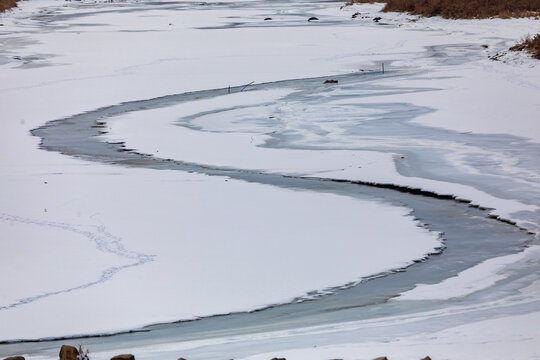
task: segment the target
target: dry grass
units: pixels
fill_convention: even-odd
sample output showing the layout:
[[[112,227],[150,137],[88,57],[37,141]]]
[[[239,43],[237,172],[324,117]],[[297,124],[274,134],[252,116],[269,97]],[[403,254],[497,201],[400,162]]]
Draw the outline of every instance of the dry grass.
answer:
[[[540,60],[540,34],[538,34],[534,37],[528,37],[522,42],[510,48],[511,51],[527,51],[531,53],[534,58]]]
[[[422,15],[427,17],[438,16],[455,19],[460,18],[466,19],[479,18],[502,17],[502,18],[538,16],[540,13],[540,0],[378,0],[387,4],[382,11],[407,12],[413,14]],[[347,4],[358,3],[373,3],[373,0],[352,0]]]
[[[18,0],[0,0],[0,12],[10,9],[17,6],[17,4],[16,4]]]
[[[80,360],[90,360],[89,354],[89,350],[87,348],[85,349],[80,343],[77,347],[77,352],[78,350],[79,355],[77,355],[77,359]]]

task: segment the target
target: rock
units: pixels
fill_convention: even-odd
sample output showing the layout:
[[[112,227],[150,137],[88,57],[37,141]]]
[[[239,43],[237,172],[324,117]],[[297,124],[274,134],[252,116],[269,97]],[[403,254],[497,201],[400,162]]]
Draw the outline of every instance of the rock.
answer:
[[[388,360],[387,357],[383,356],[385,357],[378,357],[373,360]]]
[[[286,358],[280,358],[275,357],[275,358],[270,359],[272,360],[286,360]]]
[[[317,21],[320,20],[316,17],[311,17],[307,20],[310,22],[313,21]]]
[[[78,357],[79,353],[78,349],[72,346],[68,345],[62,345],[59,355],[59,359],[62,360],[78,360]]]
[[[431,360],[430,356],[426,356],[425,358],[421,359],[422,360]]]
[[[359,12],[357,12],[353,14],[352,17],[353,19],[360,15],[362,13]]]
[[[323,84],[337,84],[338,82],[338,80],[333,80],[329,79],[331,80],[325,80]]]
[[[24,360],[26,359],[22,356],[11,356],[13,357],[8,357],[3,360]]]
[[[75,346],[67,345],[63,345],[60,349],[60,355],[59,353],[60,360],[78,360],[77,356],[79,355],[79,351]],[[47,209],[44,210],[47,211]]]
[[[181,357],[176,360],[185,360],[187,359]]]
[[[372,20],[375,22],[378,22],[383,19],[380,17],[376,17]]]
[[[130,354],[120,354],[122,355],[118,355],[111,358],[111,360],[135,360],[135,359],[134,355]]]
[[[265,21],[269,21],[273,19],[270,17],[268,17],[263,20]]]

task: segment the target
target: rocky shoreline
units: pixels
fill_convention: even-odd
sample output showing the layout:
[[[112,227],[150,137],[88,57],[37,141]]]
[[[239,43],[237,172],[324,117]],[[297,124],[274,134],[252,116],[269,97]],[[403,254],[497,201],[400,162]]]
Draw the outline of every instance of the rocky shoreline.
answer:
[[[59,354],[59,360],[90,360],[89,353],[88,349],[84,349],[80,344],[76,347],[69,345],[62,345]],[[113,357],[109,360],[135,360],[135,356],[132,354],[120,354]],[[17,355],[5,358],[2,360],[25,360],[24,356]],[[372,359],[375,360],[390,360],[386,356],[383,356]],[[288,360],[285,358],[279,358],[275,357],[270,360]],[[432,360],[430,356],[427,356],[419,360]],[[187,360],[184,358],[180,357],[176,360]],[[342,359],[333,359],[336,360],[344,360]]]

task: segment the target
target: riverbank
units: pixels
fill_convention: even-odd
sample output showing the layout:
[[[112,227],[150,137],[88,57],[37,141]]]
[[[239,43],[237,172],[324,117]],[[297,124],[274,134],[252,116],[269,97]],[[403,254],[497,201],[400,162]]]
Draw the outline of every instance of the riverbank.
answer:
[[[440,16],[447,19],[482,19],[498,17],[503,19],[516,18],[538,18],[540,14],[540,1],[533,1],[523,0],[510,2],[501,0],[490,1],[446,0],[382,0],[377,2],[386,4],[381,11],[384,12],[401,12],[428,17]],[[523,41],[511,47],[510,51],[525,51],[531,54],[533,58],[540,60],[540,34],[530,34]],[[372,0],[354,0],[345,4],[348,6],[355,4],[368,3],[372,4],[376,2]]]
[[[386,4],[382,10],[384,12],[404,12],[428,17],[439,16],[450,19],[480,19],[496,17],[504,18],[521,17],[537,17],[540,13],[540,1],[536,0],[517,0],[513,1],[499,0],[483,1],[485,0],[383,0],[378,1]],[[361,3],[373,3],[376,1],[370,0],[354,0],[346,4]]]
[[[540,60],[540,34],[537,35],[533,37],[530,36],[526,38],[523,42],[517,44],[510,48],[510,50],[515,51],[524,51],[528,52],[536,59]]]

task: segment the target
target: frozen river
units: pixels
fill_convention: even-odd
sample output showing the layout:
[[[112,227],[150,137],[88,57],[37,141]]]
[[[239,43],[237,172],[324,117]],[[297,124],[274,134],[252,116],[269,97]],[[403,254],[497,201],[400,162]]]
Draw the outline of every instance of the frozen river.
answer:
[[[55,357],[61,343],[83,343],[98,359],[126,351],[144,359],[180,356],[192,359],[259,358],[283,354],[299,358],[374,357],[383,352],[399,359],[429,353],[452,359],[476,351],[503,359],[519,344],[519,355],[534,359],[540,336],[534,326],[540,303],[537,234],[540,227],[540,133],[537,118],[540,73],[534,62],[521,55],[504,54],[504,62],[491,61],[488,56],[504,52],[511,40],[540,25],[529,19],[455,22],[384,13],[381,22],[373,22],[380,5],[346,7],[334,2],[166,2],[77,3],[35,0],[1,19],[0,50],[5,130],[2,134],[1,266],[4,290],[0,296],[0,356],[23,354],[32,359]]]

